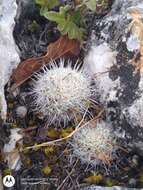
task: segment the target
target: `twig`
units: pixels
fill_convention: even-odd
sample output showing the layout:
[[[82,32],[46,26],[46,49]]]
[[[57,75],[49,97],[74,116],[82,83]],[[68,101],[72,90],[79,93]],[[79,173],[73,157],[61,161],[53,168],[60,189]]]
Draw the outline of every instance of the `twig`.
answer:
[[[72,169],[68,174],[64,180],[62,182],[57,189],[58,190],[60,190],[62,186],[63,186],[66,181],[70,176],[73,172],[74,169],[78,162],[78,159],[77,159],[75,164],[74,165]]]
[[[99,72],[94,74],[94,76],[95,78],[107,73],[111,72],[112,71],[117,71],[118,68],[109,68],[109,69],[103,72]]]
[[[84,120],[86,113],[86,111],[82,119],[77,126],[73,132],[72,132],[67,136],[63,138],[58,139],[51,141],[43,143],[40,144],[27,147],[22,150],[23,151],[32,149],[39,148],[55,144],[55,143],[60,142],[72,137],[77,131],[88,124],[88,123],[96,121],[97,119],[101,117],[101,116],[104,111],[105,110],[101,110],[99,114],[94,118],[91,120],[87,122],[83,125],[81,127],[81,125]]]
[[[29,127],[25,129],[23,129],[19,132],[25,132],[23,133],[28,132],[34,130],[38,128],[38,126],[32,126],[34,127]]]

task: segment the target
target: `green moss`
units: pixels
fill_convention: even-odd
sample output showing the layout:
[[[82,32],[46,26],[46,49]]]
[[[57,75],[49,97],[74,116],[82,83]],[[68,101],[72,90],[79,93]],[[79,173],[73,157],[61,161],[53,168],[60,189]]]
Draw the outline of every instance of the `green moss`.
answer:
[[[46,175],[49,175],[50,174],[52,170],[50,166],[45,166],[47,167],[42,168],[42,173]]]
[[[117,182],[114,180],[110,178],[109,177],[106,181],[106,186],[111,187],[117,185]]]
[[[29,25],[29,30],[33,33],[37,31],[38,31],[39,27],[39,25],[34,19],[32,23],[32,24]]]
[[[7,168],[3,170],[3,174],[4,176],[9,175],[13,174],[12,173],[12,170],[8,168]]]

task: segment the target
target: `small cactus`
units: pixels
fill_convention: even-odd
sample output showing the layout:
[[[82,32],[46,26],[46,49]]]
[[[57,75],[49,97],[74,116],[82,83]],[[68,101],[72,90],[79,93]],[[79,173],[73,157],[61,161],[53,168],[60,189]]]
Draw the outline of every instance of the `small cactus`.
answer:
[[[110,165],[110,164],[113,159],[113,158],[115,151],[115,146],[116,140],[114,136],[111,128],[109,124],[108,124],[103,121],[99,122],[99,120],[94,126],[93,122],[92,124],[88,124],[83,127],[76,132],[73,137],[73,139],[70,143],[72,147],[73,152],[72,156],[79,158],[83,163],[91,164],[91,165],[95,166],[105,164]]]
[[[64,67],[64,60],[60,60],[59,64],[54,63],[56,62],[51,62],[49,68],[45,67],[43,67],[43,72],[35,74],[36,78],[36,80],[34,80],[34,85],[32,90],[32,94],[34,99],[35,110],[38,112],[42,113],[50,124],[54,123],[54,124],[63,122],[66,123],[72,119],[76,119],[79,114],[82,115],[87,111],[89,103],[93,103],[92,97],[94,89],[89,76],[81,69],[76,65],[73,69],[72,67],[70,63],[67,63],[66,67],[65,65]]]

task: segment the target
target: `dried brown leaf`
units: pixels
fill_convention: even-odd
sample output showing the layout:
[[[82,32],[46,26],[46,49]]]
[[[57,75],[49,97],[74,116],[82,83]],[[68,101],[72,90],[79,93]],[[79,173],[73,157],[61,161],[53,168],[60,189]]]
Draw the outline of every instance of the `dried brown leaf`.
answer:
[[[143,55],[141,54],[141,56],[139,60],[136,60],[136,56],[130,62],[135,67],[135,75],[137,72],[140,72],[141,73],[143,72]],[[142,52],[141,52],[142,53]]]
[[[129,12],[129,13],[132,18],[132,19],[131,23],[130,23],[128,28],[131,33],[135,35],[138,39],[140,41],[140,45],[143,45],[143,24],[142,20],[143,16],[142,10],[141,12],[140,9],[131,9]]]
[[[13,73],[12,76],[12,82],[14,83],[11,88],[12,91],[22,84],[28,79],[32,76],[33,73],[37,71],[44,65],[48,64],[50,60],[55,60],[61,57],[66,56],[76,56],[79,54],[80,50],[80,43],[76,40],[72,39],[72,40],[70,39],[66,36],[62,36],[55,42],[50,44],[47,49],[47,54],[44,56],[43,56],[36,58],[31,58],[26,60],[21,63]]]
[[[131,9],[129,12],[130,16],[132,17],[132,21],[129,26],[129,31],[138,38],[140,45],[140,57],[139,59],[135,59],[137,58],[136,54],[134,57],[130,62],[135,68],[135,72],[136,74],[139,70],[139,72],[143,72],[143,21],[142,23],[143,14],[141,10],[139,9]]]

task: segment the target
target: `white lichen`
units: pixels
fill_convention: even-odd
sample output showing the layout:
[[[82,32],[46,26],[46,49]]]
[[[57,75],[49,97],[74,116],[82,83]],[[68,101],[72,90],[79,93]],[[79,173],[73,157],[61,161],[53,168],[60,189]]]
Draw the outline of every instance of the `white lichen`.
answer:
[[[130,51],[139,50],[140,46],[140,43],[138,39],[135,35],[131,35],[128,39],[126,45],[127,43],[127,49]]]
[[[110,164],[114,157],[116,140],[113,134],[111,126],[103,121],[99,121],[95,124],[89,124],[85,126],[78,131],[77,131],[73,137],[73,139],[70,143],[72,147],[73,151],[73,156],[77,157],[78,158],[84,163],[90,164],[94,166],[96,166],[100,164]]]
[[[136,94],[138,97],[131,105],[123,109],[123,113],[127,120],[130,125],[143,127],[143,93],[142,89],[143,85],[143,74],[141,73],[140,77],[139,88],[138,92]]]
[[[48,68],[44,67],[42,72],[35,75],[36,76],[36,80],[34,80],[34,85],[32,90],[32,94],[34,99],[35,111],[44,115],[49,123],[54,123],[54,124],[62,122],[62,120],[65,124],[66,122],[76,118],[78,114],[83,115],[87,110],[90,103],[93,103],[92,95],[94,90],[92,85],[91,84],[91,80],[89,76],[82,70],[84,69],[79,69],[79,65],[77,65],[73,69],[70,63],[68,63],[65,67],[64,64],[64,60],[60,60],[60,61],[59,65],[53,62],[49,63],[50,67]]]
[[[27,113],[27,109],[26,106],[18,106],[16,109],[16,115],[20,118],[24,118],[25,117]]]
[[[100,99],[100,101],[103,103],[107,102],[107,98],[111,100],[115,100],[116,98],[117,91],[115,90],[119,85],[119,80],[117,79],[113,81],[109,76],[109,72],[111,68],[115,65],[116,65],[116,58],[117,52],[112,50],[107,43],[104,43],[97,46],[93,46],[86,57],[85,56],[84,66],[88,73],[94,78],[96,86],[95,90],[98,95],[99,93]]]

